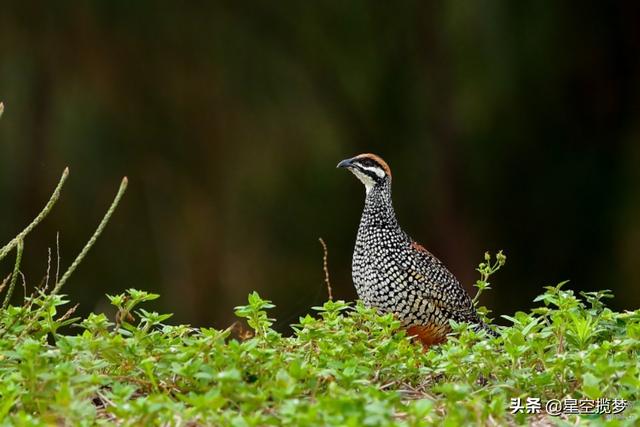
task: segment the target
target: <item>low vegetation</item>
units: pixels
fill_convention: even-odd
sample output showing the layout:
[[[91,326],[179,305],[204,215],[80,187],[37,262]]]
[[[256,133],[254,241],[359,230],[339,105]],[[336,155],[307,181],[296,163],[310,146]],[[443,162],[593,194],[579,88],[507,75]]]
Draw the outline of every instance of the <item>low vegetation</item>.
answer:
[[[235,426],[290,425],[305,426],[322,425],[373,426],[396,425],[450,425],[573,424],[577,421],[632,426],[640,422],[640,407],[634,405],[640,385],[637,357],[640,346],[640,312],[615,313],[601,303],[607,293],[588,293],[582,299],[556,285],[539,297],[542,307],[507,318],[513,325],[502,329],[499,339],[477,334],[465,325],[454,325],[455,331],[447,343],[427,351],[407,337],[392,316],[380,316],[361,305],[330,300],[293,326],[295,333],[289,338],[272,329],[267,310],[273,306],[253,292],[246,306],[236,307],[236,314],[246,320],[252,330],[233,334],[234,328],[222,330],[165,324],[170,316],[147,311],[140,304],[159,296],[135,290],[109,297],[114,307],[114,322],[104,314],[92,314],[85,319],[70,318],[72,312],[61,310],[68,301],[62,296],[37,292],[21,306],[9,306],[0,313],[0,417],[5,425],[230,425]],[[610,399],[609,414],[551,416],[544,411],[546,401],[567,398],[589,401]],[[541,399],[542,411],[530,414],[516,411],[511,399]],[[80,326],[83,332],[73,335],[59,334],[58,329],[71,323]],[[623,399],[631,404],[614,416],[613,399]]]

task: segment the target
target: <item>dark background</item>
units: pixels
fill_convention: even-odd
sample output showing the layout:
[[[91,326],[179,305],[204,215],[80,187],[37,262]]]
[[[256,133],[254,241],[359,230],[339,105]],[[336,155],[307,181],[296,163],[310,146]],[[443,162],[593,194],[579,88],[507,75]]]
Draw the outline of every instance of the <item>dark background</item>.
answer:
[[[637,2],[557,1],[394,2],[339,1],[333,2],[266,1],[174,2],[161,5],[153,1],[3,2],[0,8],[0,98],[7,108],[0,124],[0,242],[7,243],[43,206],[65,165],[72,173],[56,210],[26,242],[24,270],[31,287],[39,282],[46,269],[47,250],[59,229],[63,267],[69,264],[89,237],[110,202],[123,175],[130,177],[129,191],[105,233],[64,290],[82,305],[79,311],[107,310],[105,295],[133,287],[162,293],[157,309],[177,313],[173,321],[225,327],[233,320],[233,307],[243,303],[252,289],[274,301],[282,328],[326,298],[318,236],[327,240],[334,295],[351,300],[355,295],[350,278],[350,259],[365,191],[352,175],[334,168],[338,161],[364,151],[378,153],[390,163],[394,174],[394,202],[400,222],[410,234],[441,258],[469,290],[485,250],[505,249],[509,261],[482,300],[498,315],[529,308],[542,287],[567,279],[574,290],[612,289],[617,297],[610,304],[618,309],[635,308],[640,304],[640,23]],[[2,277],[10,272],[13,260],[5,259],[0,266]]]

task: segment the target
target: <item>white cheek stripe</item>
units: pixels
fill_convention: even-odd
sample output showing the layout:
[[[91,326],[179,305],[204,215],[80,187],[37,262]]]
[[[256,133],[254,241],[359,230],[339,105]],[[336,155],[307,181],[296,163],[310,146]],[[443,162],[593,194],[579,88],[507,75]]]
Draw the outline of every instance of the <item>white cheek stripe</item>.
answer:
[[[362,169],[373,172],[380,178],[383,178],[386,174],[385,172],[378,167],[372,166],[374,167],[367,167],[361,166]]]

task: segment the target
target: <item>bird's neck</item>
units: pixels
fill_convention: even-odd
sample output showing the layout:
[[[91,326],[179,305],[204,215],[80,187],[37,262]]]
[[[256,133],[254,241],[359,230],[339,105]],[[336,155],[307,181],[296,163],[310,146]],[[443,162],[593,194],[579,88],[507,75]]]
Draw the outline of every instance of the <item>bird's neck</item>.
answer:
[[[375,186],[367,193],[361,221],[361,225],[382,227],[387,228],[398,228],[396,217],[392,204],[391,191],[391,183],[387,181]]]

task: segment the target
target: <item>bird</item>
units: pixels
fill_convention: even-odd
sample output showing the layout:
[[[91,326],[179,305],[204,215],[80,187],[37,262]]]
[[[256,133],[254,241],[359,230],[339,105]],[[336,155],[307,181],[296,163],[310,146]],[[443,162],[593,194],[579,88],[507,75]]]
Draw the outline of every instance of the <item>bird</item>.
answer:
[[[358,297],[368,307],[372,307],[382,314],[392,313],[407,330],[407,334],[419,340],[425,348],[445,342],[451,329],[449,320],[471,323],[476,330],[485,330],[490,336],[498,336],[479,317],[471,298],[455,277],[438,258],[404,232],[398,223],[392,203],[392,174],[389,166],[380,156],[370,153],[364,153],[338,162],[337,167],[349,170],[364,184],[366,195],[352,259],[352,278]]]

